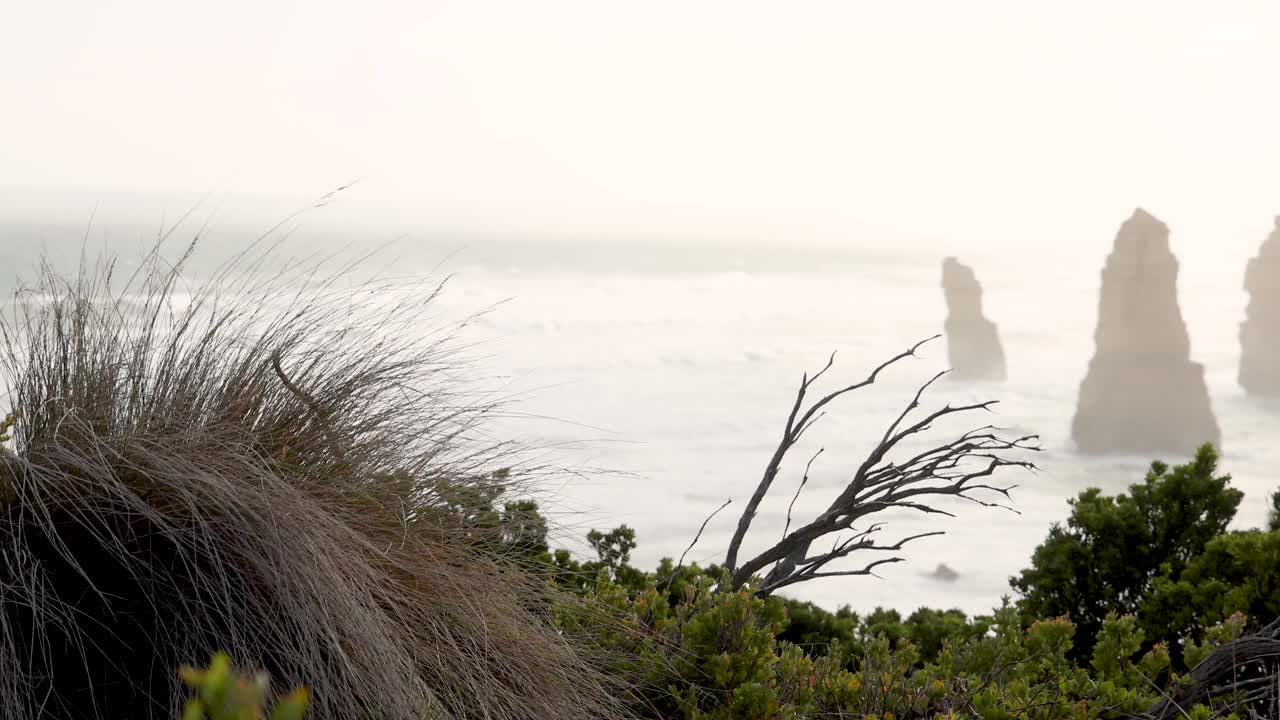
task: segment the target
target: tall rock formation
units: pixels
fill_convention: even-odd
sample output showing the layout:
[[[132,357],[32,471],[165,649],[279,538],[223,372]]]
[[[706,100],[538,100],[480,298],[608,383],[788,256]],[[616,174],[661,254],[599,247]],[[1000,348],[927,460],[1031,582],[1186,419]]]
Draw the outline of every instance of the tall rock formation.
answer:
[[[948,345],[948,356],[953,378],[965,380],[984,380],[1003,381],[1006,376],[1005,356],[999,339],[997,326],[982,314],[982,289],[972,269],[949,257],[943,261],[942,283],[948,309],[945,328]]]
[[[1162,222],[1140,208],[1122,224],[1102,274],[1098,324],[1095,334],[1096,350],[1080,388],[1078,404],[1071,434],[1079,450],[1088,453],[1128,452],[1189,454],[1203,442],[1220,442],[1220,432],[1210,404],[1202,366],[1191,361],[1189,339],[1176,297],[1178,263],[1169,246],[1169,228]]]
[[[1241,356],[1238,379],[1240,385],[1251,395],[1280,396],[1280,216],[1276,216],[1274,229],[1263,243],[1258,255],[1248,263],[1245,275],[1245,289],[1250,296],[1245,319],[1240,328]]]

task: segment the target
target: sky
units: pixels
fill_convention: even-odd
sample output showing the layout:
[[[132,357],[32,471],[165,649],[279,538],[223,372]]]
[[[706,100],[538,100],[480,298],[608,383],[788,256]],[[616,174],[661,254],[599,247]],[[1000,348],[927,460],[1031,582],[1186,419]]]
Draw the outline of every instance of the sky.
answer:
[[[1079,243],[1102,247],[1138,204],[1166,220],[1185,243],[1257,246],[1280,209],[1279,3],[1261,0],[1206,3],[990,0],[897,2],[701,0],[367,0],[221,0],[212,4],[149,0],[0,0],[0,216],[85,219],[92,210],[153,220],[199,197],[210,197],[226,216],[280,213],[358,178],[320,221],[411,229],[669,238],[754,238],[768,242],[897,243],[961,242],[1012,247]]]

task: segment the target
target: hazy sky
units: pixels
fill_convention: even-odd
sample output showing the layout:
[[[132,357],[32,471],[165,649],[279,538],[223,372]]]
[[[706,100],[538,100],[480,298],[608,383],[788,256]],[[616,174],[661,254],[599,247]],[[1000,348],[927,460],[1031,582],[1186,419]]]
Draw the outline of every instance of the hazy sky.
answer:
[[[900,242],[947,236],[1002,243],[1068,242],[1073,236],[1104,244],[1135,204],[1147,206],[1186,238],[1257,245],[1280,207],[1280,2],[944,1],[931,2],[684,0],[334,1],[0,0],[0,192],[9,211],[73,210],[115,191],[314,196],[354,178],[364,178],[334,217],[387,219],[420,227],[755,236],[833,241],[874,236]],[[88,191],[54,200],[58,190]]]

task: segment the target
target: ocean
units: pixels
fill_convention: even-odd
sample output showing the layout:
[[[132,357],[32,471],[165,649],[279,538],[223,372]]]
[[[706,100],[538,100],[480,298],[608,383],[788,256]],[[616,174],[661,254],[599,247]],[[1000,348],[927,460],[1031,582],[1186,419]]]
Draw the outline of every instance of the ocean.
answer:
[[[551,463],[579,469],[543,489],[542,502],[563,529],[556,539],[582,552],[586,530],[627,524],[638,531],[634,563],[644,568],[684,553],[705,519],[728,499],[732,503],[712,519],[686,561],[720,561],[739,514],[776,446],[802,374],[820,369],[834,350],[836,363],[816,391],[856,382],[882,361],[942,329],[946,311],[940,284],[944,248],[876,247],[804,248],[533,239],[431,237],[394,242],[372,265],[405,277],[428,272],[453,276],[440,301],[443,314],[458,317],[490,308],[462,334],[483,384],[514,402],[514,411],[496,421],[489,433],[527,442]],[[900,552],[905,562],[878,567],[876,576],[822,579],[792,587],[787,593],[831,608],[846,604],[861,612],[881,605],[908,612],[924,605],[984,613],[996,605],[1052,524],[1068,517],[1068,500],[1089,486],[1115,493],[1140,480],[1152,457],[1081,457],[1070,448],[1069,429],[1078,390],[1092,351],[1099,281],[1110,239],[1099,238],[1082,248],[953,249],[983,282],[985,314],[998,324],[1008,362],[1008,381],[1000,384],[937,383],[924,397],[924,408],[995,399],[994,414],[971,414],[940,423],[925,438],[942,441],[985,423],[1043,437],[1035,473],[1011,469],[998,479],[1015,486],[1008,511],[955,501],[941,503],[955,518],[900,511],[878,516],[884,541],[937,529],[947,534],[913,541]],[[1191,336],[1193,360],[1202,363],[1222,435],[1222,468],[1246,494],[1234,526],[1261,526],[1280,462],[1280,404],[1246,397],[1237,384],[1238,329],[1247,299],[1241,284],[1249,254],[1224,253],[1209,247],[1181,247],[1173,245],[1181,261],[1179,300]],[[824,509],[918,386],[946,366],[945,337],[884,373],[876,384],[838,400],[785,465],[752,526],[743,555],[778,540],[807,459],[823,447],[793,510],[793,525]],[[41,247],[74,258],[67,231],[9,227],[0,260],[14,269],[31,268]],[[319,253],[341,246],[330,238],[294,239],[293,246]],[[117,246],[142,246],[144,232],[116,231]],[[949,584],[929,576],[940,563],[959,574]],[[245,238],[214,236],[213,250],[233,248]],[[851,557],[849,567],[881,556]]]

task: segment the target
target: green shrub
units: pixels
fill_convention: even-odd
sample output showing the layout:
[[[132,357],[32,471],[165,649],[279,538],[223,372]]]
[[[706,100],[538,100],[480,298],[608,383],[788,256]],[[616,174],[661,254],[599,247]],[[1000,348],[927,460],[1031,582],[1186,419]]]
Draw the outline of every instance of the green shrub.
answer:
[[[182,679],[194,692],[195,696],[188,700],[183,709],[182,720],[282,720],[301,720],[305,715],[309,700],[309,692],[304,688],[297,688],[277,700],[271,710],[267,711],[269,690],[265,675],[250,677],[233,671],[230,658],[226,653],[215,654],[206,669],[183,667],[179,674]]]
[[[1138,713],[1151,705],[1176,678],[1170,671],[1171,660],[1164,644],[1143,650],[1143,634],[1134,617],[1110,615],[1104,619],[1088,666],[1079,666],[1070,657],[1075,627],[1064,618],[1038,621],[1024,629],[1018,610],[1008,602],[983,621],[984,631],[941,639],[936,659],[924,663],[919,648],[905,635],[894,641],[885,633],[863,636],[856,651],[838,638],[821,653],[805,653],[799,646],[780,640],[788,621],[786,603],[758,597],[749,588],[733,591],[719,590],[705,573],[674,602],[654,583],[637,592],[604,580],[587,597],[612,609],[618,622],[599,626],[609,628],[603,638],[628,662],[615,668],[642,690],[636,713],[660,719],[721,720],[820,717],[968,718],[1058,720],[1108,717],[1117,712]],[[1215,641],[1230,637],[1229,631],[1215,631]]]
[[[1202,554],[1192,560],[1178,577],[1164,576],[1156,579],[1153,590],[1140,605],[1141,616],[1181,636],[1203,637],[1203,629],[1225,621],[1239,612],[1263,624],[1280,616],[1280,531],[1249,530],[1224,534],[1209,541]]]
[[[1241,497],[1216,470],[1216,455],[1206,446],[1191,463],[1173,468],[1155,462],[1144,481],[1117,498],[1089,490],[1074,502],[1071,529],[1055,528],[1021,579],[1029,595],[1016,605],[1008,598],[992,614],[969,618],[962,611],[921,608],[906,617],[893,609],[879,609],[862,616],[844,606],[833,613],[810,603],[774,596],[758,597],[752,585],[732,592],[721,568],[679,567],[667,558],[653,574],[627,565],[636,537],[630,530],[591,534],[598,560],[580,563],[558,550],[555,571],[568,569],[589,607],[607,607],[612,621],[594,624],[580,613],[560,615],[561,626],[598,635],[616,654],[615,670],[640,690],[636,714],[666,720],[736,720],[810,717],[1035,720],[1114,718],[1141,713],[1188,682],[1187,671],[1219,646],[1242,636],[1248,612],[1264,620],[1275,617],[1280,596],[1280,531],[1223,533]],[[1066,581],[1094,562],[1117,562],[1146,551],[1139,567],[1109,568],[1104,575],[1121,586],[1090,585],[1072,590]],[[1209,695],[1216,707],[1182,707],[1185,718],[1230,717],[1231,694]],[[1035,615],[1036,602],[1068,608],[1058,615]]]
[[[1137,613],[1161,576],[1177,579],[1192,560],[1202,554],[1210,541],[1223,533],[1234,515],[1244,493],[1229,486],[1230,475],[1217,475],[1217,455],[1211,445],[1204,445],[1190,463],[1173,467],[1154,461],[1143,482],[1129,486],[1129,493],[1107,496],[1094,487],[1070,501],[1071,513],[1066,525],[1053,525],[1046,540],[1035,549],[1031,566],[1010,581],[1023,596],[1019,603],[1027,620],[1067,615],[1077,627],[1076,658],[1087,659],[1107,614],[1131,615]],[[1150,641],[1174,642],[1186,625],[1170,626],[1166,618],[1144,613],[1139,620]]]

